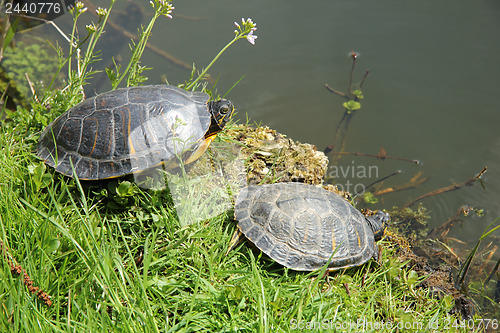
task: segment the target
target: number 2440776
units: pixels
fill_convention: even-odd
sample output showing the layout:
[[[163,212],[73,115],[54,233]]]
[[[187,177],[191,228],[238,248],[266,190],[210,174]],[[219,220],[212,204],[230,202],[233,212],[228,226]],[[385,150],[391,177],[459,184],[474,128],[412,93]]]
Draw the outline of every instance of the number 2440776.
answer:
[[[42,14],[58,14],[62,11],[61,3],[57,2],[27,2],[21,3],[23,2],[11,3],[13,2],[5,4],[6,13],[9,14],[19,15],[23,14],[27,15]]]

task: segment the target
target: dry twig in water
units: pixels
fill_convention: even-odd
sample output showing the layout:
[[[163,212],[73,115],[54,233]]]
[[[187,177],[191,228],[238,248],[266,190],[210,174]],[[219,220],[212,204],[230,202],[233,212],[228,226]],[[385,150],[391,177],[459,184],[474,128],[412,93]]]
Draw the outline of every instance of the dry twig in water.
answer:
[[[425,194],[411,201],[405,205],[400,209],[402,209],[406,208],[423,199],[432,196],[443,193],[452,191],[457,190],[463,187],[470,186],[474,185],[475,182],[480,179],[483,174],[487,171],[487,167],[485,166],[481,172],[465,181],[459,184],[456,184],[438,189]]]

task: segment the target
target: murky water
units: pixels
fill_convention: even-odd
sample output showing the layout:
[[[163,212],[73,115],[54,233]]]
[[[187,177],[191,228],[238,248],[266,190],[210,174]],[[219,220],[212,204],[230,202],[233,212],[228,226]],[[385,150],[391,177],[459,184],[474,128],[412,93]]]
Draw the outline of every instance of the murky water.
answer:
[[[173,2],[176,7],[173,20],[161,19],[154,30],[150,42],[189,64],[194,62],[199,68],[207,65],[213,57],[233,36],[233,22],[250,16],[257,24],[257,40],[254,46],[242,40],[225,53],[210,73],[218,79],[217,90],[222,94],[244,75],[243,79],[228,95],[238,108],[238,117],[244,122],[247,113],[251,120],[271,127],[297,140],[314,144],[321,150],[333,143],[335,129],[342,115],[342,98],[325,90],[324,83],[345,92],[352,62],[349,56],[351,49],[360,53],[355,80],[359,81],[367,68],[371,71],[363,89],[365,99],[350,124],[346,140],[346,151],[376,154],[382,146],[390,155],[423,161],[422,166],[395,160],[379,161],[371,157],[343,156],[341,165],[345,168],[376,166],[379,178],[401,169],[402,174],[384,182],[385,187],[406,183],[417,172],[422,171],[427,181],[417,188],[383,196],[378,206],[388,208],[405,203],[434,189],[462,182],[478,173],[487,164],[488,170],[484,177],[485,190],[481,184],[422,200],[432,213],[432,226],[440,225],[464,204],[486,209],[486,216],[482,218],[467,218],[465,224],[454,234],[467,241],[476,240],[488,224],[500,214],[500,103],[499,98],[500,76],[500,3],[495,0],[398,1],[394,0],[322,1],[307,2],[294,0],[254,1],[219,0],[215,1],[192,0]],[[164,76],[173,84],[183,82],[190,73],[150,51],[146,51],[142,64],[155,68],[146,74],[150,84],[157,84]],[[109,29],[112,40],[102,44],[104,65],[110,65],[110,56],[128,57],[127,39]],[[110,86],[105,80],[88,87],[87,92],[108,90]],[[352,182],[368,185],[377,177],[358,177],[348,177]],[[149,21],[147,1],[134,1],[146,10],[143,23]],[[69,29],[69,18],[61,18],[56,21],[65,29]],[[122,11],[130,2],[123,1],[115,7]],[[345,178],[335,182],[346,185]],[[103,7],[108,1],[95,2]],[[180,13],[190,18],[175,17]],[[126,27],[135,33],[135,27]]]

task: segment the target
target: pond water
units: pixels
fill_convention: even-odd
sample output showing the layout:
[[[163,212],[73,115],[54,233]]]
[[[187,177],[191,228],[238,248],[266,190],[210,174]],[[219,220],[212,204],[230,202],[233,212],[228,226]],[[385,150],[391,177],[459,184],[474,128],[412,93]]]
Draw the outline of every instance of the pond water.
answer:
[[[435,189],[463,182],[488,166],[488,171],[483,177],[485,188],[478,183],[471,187],[431,197],[422,201],[431,212],[431,226],[439,226],[465,204],[486,210],[484,218],[468,217],[459,229],[454,230],[453,235],[466,241],[476,241],[488,224],[500,214],[500,100],[500,3],[496,0],[436,0],[404,1],[397,0],[320,1],[308,2],[293,0],[253,1],[211,0],[175,1],[174,19],[161,19],[155,27],[149,42],[189,64],[194,63],[200,68],[207,65],[222,47],[233,37],[234,22],[250,16],[258,26],[256,44],[252,45],[244,40],[239,41],[222,56],[211,71],[213,77],[218,78],[217,89],[223,95],[238,79],[243,78],[228,95],[237,107],[237,118],[244,122],[247,116],[253,121],[266,125],[297,140],[314,144],[321,150],[333,142],[336,127],[343,114],[342,98],[327,91],[324,83],[345,92],[352,63],[349,52],[354,49],[359,55],[354,82],[359,81],[368,68],[370,73],[363,87],[364,101],[350,123],[346,139],[345,151],[372,154],[377,154],[382,146],[392,156],[421,160],[423,165],[388,159],[382,161],[369,157],[343,155],[340,165],[346,172],[348,167],[365,168],[376,166],[378,174],[364,177],[358,175],[336,180],[336,184],[345,185],[347,181],[366,185],[397,170],[403,173],[384,182],[384,187],[402,185],[420,170],[428,180],[414,189],[384,195],[376,206],[390,208],[394,205],[402,205],[419,196]],[[159,55],[147,50],[142,63],[155,69],[146,73],[150,84],[156,84],[166,77],[171,84],[178,84],[189,77],[189,71],[172,64]],[[111,56],[129,57],[128,40],[116,32],[111,32],[116,38],[115,42],[102,43],[104,66],[109,66]],[[99,74],[93,84],[87,87],[87,94],[109,90],[109,84]],[[151,11],[147,1],[134,1],[144,9],[143,24],[147,24]],[[69,32],[70,18],[63,17],[55,21]],[[122,12],[132,2],[121,1],[115,7]],[[95,1],[96,5],[105,6],[109,1]],[[128,31],[135,32],[135,26],[127,26]]]

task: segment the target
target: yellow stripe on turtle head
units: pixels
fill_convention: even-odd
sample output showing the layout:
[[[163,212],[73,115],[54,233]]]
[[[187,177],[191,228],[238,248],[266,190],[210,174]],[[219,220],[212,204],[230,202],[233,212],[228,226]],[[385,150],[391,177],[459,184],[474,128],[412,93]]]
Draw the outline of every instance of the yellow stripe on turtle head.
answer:
[[[190,157],[186,160],[185,164],[188,164],[193,162],[199,158],[200,158],[203,153],[204,153],[211,143],[216,137],[216,133],[212,135],[205,138],[204,139]]]

